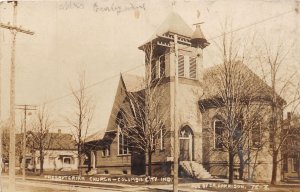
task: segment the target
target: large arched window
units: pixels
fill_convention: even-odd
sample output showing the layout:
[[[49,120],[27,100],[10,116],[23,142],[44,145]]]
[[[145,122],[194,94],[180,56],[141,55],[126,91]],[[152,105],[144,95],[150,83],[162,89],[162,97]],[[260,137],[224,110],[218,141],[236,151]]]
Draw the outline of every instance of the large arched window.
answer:
[[[153,141],[154,149],[155,151],[155,149],[164,150],[165,148],[165,139],[166,131],[164,126],[162,126],[158,131],[157,130]]]
[[[217,149],[221,149],[223,147],[223,143],[222,138],[224,130],[224,125],[222,121],[220,120],[215,120],[214,123],[214,148]]]
[[[122,110],[118,113],[117,117],[117,121],[118,137],[118,155],[125,155],[130,153],[129,149],[128,138],[128,137],[125,130],[126,123]]]
[[[255,148],[259,148],[261,146],[262,138],[262,129],[261,127],[262,123],[258,121],[258,122],[254,124],[254,125],[251,129],[251,133],[252,147]]]
[[[165,55],[163,55],[159,57],[159,67],[160,65],[159,70],[159,76],[160,78],[165,77],[166,74],[165,73],[166,64],[165,63]]]
[[[157,64],[156,60],[153,59],[151,62],[151,70],[150,68],[151,72],[151,81],[155,80],[157,77]]]

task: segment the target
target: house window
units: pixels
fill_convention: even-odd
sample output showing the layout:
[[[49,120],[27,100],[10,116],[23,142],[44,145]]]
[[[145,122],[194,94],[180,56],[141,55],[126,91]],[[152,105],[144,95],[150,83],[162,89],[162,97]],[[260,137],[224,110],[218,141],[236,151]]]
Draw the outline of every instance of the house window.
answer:
[[[106,156],[110,156],[110,146],[109,144],[106,148]]]
[[[189,60],[189,64],[190,64],[189,68],[189,72],[190,78],[196,79],[196,58],[194,57],[190,57]]]
[[[165,56],[163,55],[159,58],[159,63],[160,65],[159,70],[160,68],[159,75],[160,73],[160,78],[163,77],[165,77]]]
[[[67,157],[63,159],[64,164],[71,164],[71,159],[68,157]]]
[[[110,145],[106,145],[108,146],[105,146],[104,150],[103,148],[102,151],[102,157],[106,157],[110,156]]]
[[[215,120],[214,123],[214,148],[217,149],[221,149],[223,146],[222,137],[224,129],[224,125],[223,125],[222,121],[218,120]]]
[[[253,127],[251,131],[252,139],[252,147],[257,148],[259,148],[261,144],[261,133],[262,135],[261,128],[261,123],[257,124],[259,125]]]
[[[118,154],[121,155],[128,154],[130,153],[129,148],[128,141],[128,137],[124,131],[125,127],[125,120],[122,114],[122,112],[119,112],[117,117],[118,135]]]
[[[184,56],[183,55],[179,55],[178,58],[178,76],[180,77],[184,77]]]

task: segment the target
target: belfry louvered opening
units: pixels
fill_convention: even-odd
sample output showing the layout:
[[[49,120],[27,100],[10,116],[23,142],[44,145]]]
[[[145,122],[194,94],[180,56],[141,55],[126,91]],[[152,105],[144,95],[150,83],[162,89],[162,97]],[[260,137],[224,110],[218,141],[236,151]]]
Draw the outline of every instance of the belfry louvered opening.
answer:
[[[194,57],[190,57],[189,60],[189,65],[190,63],[189,70],[189,74],[190,78],[196,79],[195,78],[197,77],[196,68],[196,58]]]
[[[179,55],[178,58],[178,76],[180,77],[184,77],[184,56],[183,55]]]

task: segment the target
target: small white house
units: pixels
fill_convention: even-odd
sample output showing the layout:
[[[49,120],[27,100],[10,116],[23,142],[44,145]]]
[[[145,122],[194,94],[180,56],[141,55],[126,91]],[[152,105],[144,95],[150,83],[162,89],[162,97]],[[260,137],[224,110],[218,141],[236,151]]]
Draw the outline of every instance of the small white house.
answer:
[[[78,166],[78,161],[77,150],[54,150],[48,149],[50,150],[45,150],[44,163],[44,170],[62,170],[66,171],[71,170],[76,170]],[[36,168],[39,169],[40,165],[39,157],[39,153],[37,150],[35,153]]]
[[[43,170],[52,170],[65,171],[76,170],[78,167],[78,154],[75,142],[71,134],[62,133],[59,129],[58,133],[50,133],[47,135],[48,145],[44,151],[44,159]],[[26,166],[29,169],[34,169],[34,166],[37,170],[40,169],[40,152],[38,148],[34,148],[34,150],[31,149],[31,154],[26,159],[28,163]]]

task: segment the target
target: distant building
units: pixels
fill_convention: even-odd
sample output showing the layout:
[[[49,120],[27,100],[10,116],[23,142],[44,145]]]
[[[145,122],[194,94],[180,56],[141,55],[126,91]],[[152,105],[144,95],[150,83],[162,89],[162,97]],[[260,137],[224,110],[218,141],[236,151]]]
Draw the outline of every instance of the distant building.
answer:
[[[157,44],[158,48],[153,50],[154,54],[151,71],[145,71],[152,79],[162,78],[161,84],[159,85],[158,89],[162,90],[164,100],[161,104],[168,109],[168,119],[164,125],[168,133],[163,137],[159,137],[160,143],[153,154],[152,167],[152,173],[157,176],[172,176],[174,130],[178,130],[179,134],[180,156],[179,154],[180,166],[180,172],[189,175],[195,175],[199,178],[207,178],[212,175],[222,177],[228,177],[228,153],[221,147],[221,143],[216,139],[224,128],[218,117],[218,112],[215,106],[209,105],[211,98],[202,96],[214,90],[208,83],[207,73],[214,68],[203,69],[203,50],[208,44],[199,26],[194,33],[178,14],[172,13],[163,23],[149,40],[145,44],[151,42]],[[91,174],[131,174],[140,175],[147,174],[146,169],[148,163],[144,156],[138,155],[134,152],[135,148],[130,146],[128,138],[122,132],[123,127],[121,111],[128,105],[125,92],[132,92],[137,93],[143,91],[143,81],[141,77],[123,74],[121,74],[120,79],[110,117],[105,132],[100,131],[91,136],[86,139],[86,152],[89,162],[87,170]],[[255,166],[255,173],[251,172],[254,180],[261,181],[270,181],[272,169],[272,158],[268,151],[270,145],[266,145],[257,156],[257,163]],[[174,128],[174,97],[175,54],[172,47],[167,39],[172,39],[176,33],[178,37],[178,69],[179,83],[176,98],[178,119],[176,119],[179,127]],[[259,127],[257,127],[256,136],[252,138],[250,149],[257,147],[260,143],[262,138],[267,138],[268,133],[261,133]],[[245,172],[244,177],[248,177],[247,171],[254,170],[254,162],[248,162],[248,169],[245,166]],[[258,82],[262,82],[257,75],[253,75],[253,81]],[[238,173],[239,163],[237,160],[235,166],[235,172]],[[244,65],[244,69],[253,74],[253,72]],[[141,45],[140,49],[144,51]]]
[[[283,158],[282,163],[282,169],[283,177],[284,179],[293,178],[300,178],[300,120],[299,116],[296,115],[292,118],[290,113],[288,113],[288,117],[285,121],[285,128],[287,129],[291,128],[288,126],[292,126],[291,132],[288,136],[281,151],[282,157]]]
[[[61,133],[60,129],[57,133],[48,133],[46,137],[46,145],[44,151],[44,170],[76,170],[78,167],[78,159],[77,150],[76,146],[75,141],[71,134]],[[40,169],[40,153],[39,148],[36,144],[32,142],[31,138],[31,134],[34,134],[29,132],[27,138],[27,144],[32,147],[27,147],[26,164],[26,168],[31,169],[36,169],[36,170]]]

